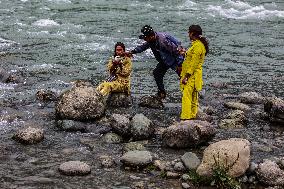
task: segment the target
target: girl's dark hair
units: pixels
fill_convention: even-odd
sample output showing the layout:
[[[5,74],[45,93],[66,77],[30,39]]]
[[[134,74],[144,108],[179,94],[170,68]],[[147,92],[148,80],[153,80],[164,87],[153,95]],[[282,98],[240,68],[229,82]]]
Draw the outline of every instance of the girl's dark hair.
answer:
[[[191,25],[189,28],[189,32],[192,32],[194,37],[198,38],[204,45],[206,50],[206,52],[205,54],[206,56],[209,50],[209,44],[206,38],[202,36],[202,30],[200,26],[198,25]]]
[[[125,47],[124,43],[120,42],[118,42],[115,44],[114,53],[114,57],[117,56],[116,51],[117,46],[121,46],[125,52]]]

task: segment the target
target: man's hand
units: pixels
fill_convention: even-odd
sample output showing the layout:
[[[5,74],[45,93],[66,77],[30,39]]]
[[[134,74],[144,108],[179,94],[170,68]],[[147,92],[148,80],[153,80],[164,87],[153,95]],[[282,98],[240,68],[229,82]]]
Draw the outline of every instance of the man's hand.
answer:
[[[127,57],[131,57],[129,58],[133,57],[133,54],[130,52],[124,52],[124,55]]]

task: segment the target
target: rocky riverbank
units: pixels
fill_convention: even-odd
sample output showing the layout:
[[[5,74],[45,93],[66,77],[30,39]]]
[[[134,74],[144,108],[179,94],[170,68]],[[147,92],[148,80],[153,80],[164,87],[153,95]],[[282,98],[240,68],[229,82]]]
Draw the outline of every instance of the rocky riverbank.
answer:
[[[152,97],[147,96],[137,99],[133,95],[130,99],[122,94],[113,95],[110,99],[104,99],[95,92],[91,83],[79,81],[74,83],[73,87],[62,92],[60,96],[54,92],[44,89],[35,94],[36,103],[22,102],[14,103],[7,101],[2,102],[3,109],[0,120],[11,127],[22,121],[21,127],[13,128],[2,134],[1,157],[2,188],[117,188],[198,188],[207,186],[194,185],[194,178],[188,173],[195,170],[200,175],[211,175],[217,161],[218,165],[227,166],[228,175],[239,180],[243,187],[260,188],[271,186],[283,187],[283,147],[284,142],[283,129],[283,100],[273,97],[262,97],[259,93],[252,92],[235,95],[220,93],[215,90],[203,97],[197,120],[183,122],[179,122],[180,103],[172,103],[169,97],[163,104]],[[32,114],[22,111],[28,105]]]

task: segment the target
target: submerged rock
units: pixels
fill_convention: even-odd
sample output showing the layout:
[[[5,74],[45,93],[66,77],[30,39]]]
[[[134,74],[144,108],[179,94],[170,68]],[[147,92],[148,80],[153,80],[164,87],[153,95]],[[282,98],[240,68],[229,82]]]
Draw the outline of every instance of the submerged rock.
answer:
[[[67,161],[69,162],[62,163],[59,168],[59,172],[62,174],[72,176],[80,176],[89,174],[91,171],[91,169],[89,165],[83,162],[77,161]]]
[[[247,140],[239,138],[231,138],[233,139],[224,140],[211,144],[204,150],[203,158],[201,163],[197,169],[197,173],[202,176],[211,176],[214,168],[221,168],[225,170],[227,169],[228,174],[233,177],[238,177],[244,174],[249,167],[250,163],[250,142]]]
[[[44,135],[43,130],[39,128],[28,127],[23,129],[22,129],[17,132],[12,138],[17,141],[24,144],[34,144],[38,143],[44,139]]]
[[[86,125],[83,123],[78,121],[70,120],[57,120],[56,123],[57,128],[61,130],[73,132],[79,131],[84,132],[88,131],[87,130]]]
[[[225,119],[221,120],[220,124],[219,125],[220,128],[226,128],[230,129],[237,128],[243,128],[247,122],[248,121],[247,117],[246,117],[244,112],[240,110],[234,110],[225,115]]]
[[[209,122],[197,120],[190,120],[188,121],[183,121],[179,123],[175,123],[175,124],[169,127],[163,132],[162,137],[163,143],[170,147],[180,148],[195,147],[198,145],[208,141],[213,137],[215,133],[215,129]]]
[[[80,83],[75,86],[61,94],[55,108],[57,117],[64,119],[85,120],[89,120],[96,119],[102,117],[105,111],[105,103],[102,96],[98,93],[94,87],[90,86],[85,86]]]

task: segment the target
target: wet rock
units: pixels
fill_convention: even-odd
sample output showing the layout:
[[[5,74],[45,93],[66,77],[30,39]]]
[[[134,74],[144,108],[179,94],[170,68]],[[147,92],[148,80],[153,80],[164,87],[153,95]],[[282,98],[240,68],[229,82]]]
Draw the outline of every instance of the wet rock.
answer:
[[[16,132],[18,133],[14,134],[12,138],[17,141],[23,144],[35,144],[41,142],[44,138],[44,134],[43,130],[39,128],[28,127],[23,129],[22,129]]]
[[[140,182],[135,182],[133,183],[131,188],[134,189],[148,189],[147,184],[142,181],[138,181]]]
[[[177,162],[174,166],[174,170],[180,172],[182,172],[186,170],[182,162]]]
[[[224,119],[219,123],[219,127],[225,129],[230,129],[239,128],[243,128],[244,126],[243,124],[238,121],[240,120],[234,119]]]
[[[197,169],[197,173],[202,176],[208,176],[212,175],[212,169],[219,166],[223,167],[228,169],[228,174],[233,177],[238,177],[244,174],[249,167],[250,159],[250,142],[244,139],[236,138],[231,138],[233,139],[224,140],[211,144],[204,150],[203,158],[201,163]]]
[[[81,86],[79,82],[79,87],[74,86],[69,90],[66,91],[61,94],[55,108],[57,117],[63,119],[86,120],[90,120],[100,118],[104,114],[105,110],[105,103],[102,96],[98,93],[94,87],[88,86]]]
[[[158,98],[156,97],[158,96],[144,96],[140,99],[139,106],[151,108],[158,109],[163,109],[164,107],[164,105],[162,101]]]
[[[126,152],[130,151],[139,150],[137,151],[142,151],[146,150],[146,149],[142,143],[140,142],[132,142],[124,144],[123,150]]]
[[[187,121],[184,121],[179,123],[175,123],[169,127],[163,132],[162,137],[163,143],[169,147],[178,148],[196,147],[196,145],[198,145],[208,141],[214,136],[215,132],[215,128],[209,123],[204,121],[196,120],[191,120]]]
[[[211,83],[210,86],[214,88],[224,89],[229,87],[229,85],[227,83],[223,82],[214,82],[216,83]]]
[[[204,106],[206,107],[201,107],[201,111],[209,115],[213,115],[213,114],[217,113],[217,110],[215,109],[211,106]]]
[[[151,163],[153,162],[153,158],[150,152],[148,151],[140,151],[134,150],[136,151],[130,151],[124,154],[121,158],[121,162],[126,165],[134,167],[142,167],[146,166]]]
[[[264,109],[269,115],[269,117],[270,121],[274,122],[278,122],[279,123],[283,126],[284,126],[284,100],[283,100],[279,98],[268,98],[264,105]]]
[[[166,168],[165,162],[159,160],[155,160],[154,162],[154,166],[158,168],[159,170],[164,171]]]
[[[248,105],[238,102],[227,102],[223,105],[226,107],[231,109],[235,109],[239,110],[246,111],[250,110],[250,107]]]
[[[208,122],[212,122],[213,121],[213,117],[209,115],[207,115],[207,114],[202,112],[198,112],[196,118],[196,120],[207,121]]]
[[[121,143],[123,139],[118,135],[114,133],[106,133],[108,134],[104,135],[103,140],[107,143],[112,144],[117,143]]]
[[[250,174],[254,174],[257,168],[258,168],[258,164],[254,162],[251,162],[249,167],[248,172]]]
[[[256,171],[257,176],[260,181],[270,186],[284,186],[284,171],[274,162],[270,160],[264,160],[264,162],[260,164],[259,165]]]
[[[9,80],[9,77],[11,77],[11,74],[7,72],[7,71],[2,68],[0,68],[0,82],[5,83]]]
[[[167,171],[166,173],[166,177],[169,178],[175,179],[180,177],[180,174],[179,173]]]
[[[130,134],[130,121],[126,116],[118,114],[112,114],[110,118],[111,126],[114,132],[120,135],[125,136],[129,136]]]
[[[181,178],[183,179],[181,180],[188,181],[191,179],[189,175],[187,174],[183,174]]]
[[[130,123],[130,132],[133,138],[133,140],[140,140],[147,139],[153,135],[154,133],[154,129],[152,121],[147,118],[147,117],[142,114],[136,114],[132,119]]]
[[[106,103],[107,103],[108,106],[115,107],[128,107],[132,105],[132,100],[131,96],[126,94],[127,93],[111,93],[108,98]]]
[[[62,163],[59,168],[59,172],[62,174],[72,176],[81,176],[89,174],[91,171],[91,169],[89,165],[83,162],[77,161],[67,161],[69,162]]]
[[[57,128],[59,128],[61,130],[73,132],[79,131],[84,132],[86,132],[87,128],[86,130],[86,125],[83,123],[78,121],[70,120],[57,120],[56,123]]]
[[[99,157],[102,167],[109,168],[113,166],[114,164],[115,166],[115,163],[113,159],[111,158],[113,157],[107,156],[101,156]]]
[[[190,185],[186,183],[183,183],[181,184],[183,189],[190,189],[192,187]]]
[[[255,92],[245,92],[239,95],[240,99],[240,100],[242,103],[253,104],[260,104],[264,102],[265,98],[263,97],[259,94]]]
[[[200,161],[198,157],[197,157],[195,153],[190,152],[186,152],[181,158],[182,161],[187,169],[192,170],[196,170],[196,168],[200,165]]]
[[[50,90],[40,89],[42,90],[37,91],[36,96],[37,100],[39,100],[45,102],[52,101],[56,101],[58,97],[58,95],[54,92]]]

